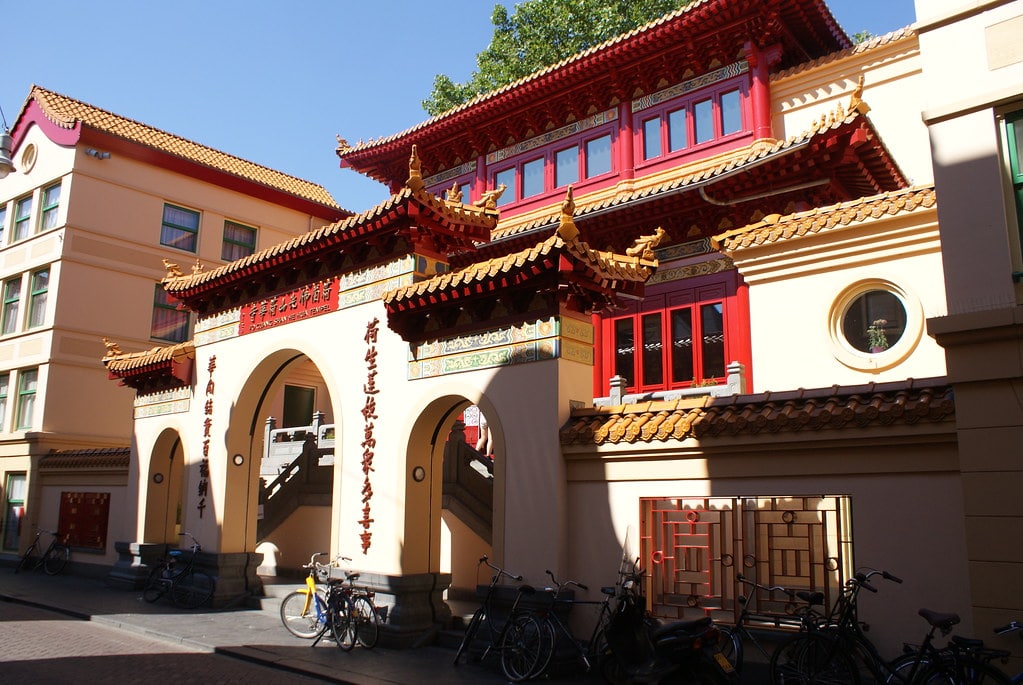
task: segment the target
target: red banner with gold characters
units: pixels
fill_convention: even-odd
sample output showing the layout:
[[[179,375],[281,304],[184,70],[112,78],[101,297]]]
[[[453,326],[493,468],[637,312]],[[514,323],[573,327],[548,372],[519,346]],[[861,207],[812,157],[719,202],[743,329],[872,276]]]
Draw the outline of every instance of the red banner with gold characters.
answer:
[[[239,334],[243,335],[302,320],[337,310],[339,298],[339,277],[333,277],[307,284],[300,287],[255,301],[242,306],[241,312]]]

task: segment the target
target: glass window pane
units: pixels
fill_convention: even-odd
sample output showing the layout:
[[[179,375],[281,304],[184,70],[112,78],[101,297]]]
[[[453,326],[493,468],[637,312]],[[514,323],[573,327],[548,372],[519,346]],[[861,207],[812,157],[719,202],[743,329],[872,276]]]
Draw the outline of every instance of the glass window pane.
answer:
[[[31,196],[17,200],[15,207],[15,212],[13,238],[15,241],[24,239],[29,236],[30,219],[32,202]]]
[[[686,108],[669,112],[668,117],[669,150],[673,152],[687,147],[688,141]]]
[[[6,413],[9,391],[9,382],[10,378],[8,373],[0,374],[0,431],[6,430]]]
[[[0,331],[4,335],[13,333],[17,330],[19,317],[20,305],[21,279],[17,278],[7,281],[4,285],[4,300],[3,305],[2,328]]]
[[[586,177],[591,178],[611,171],[611,136],[607,135],[586,142],[585,162],[586,166]]]
[[[691,308],[671,310],[670,316],[672,340],[671,379],[672,383],[692,382],[694,380],[693,325],[692,316],[693,312]]]
[[[522,167],[522,198],[534,196],[542,193],[544,188],[544,159],[542,158],[524,163]]]
[[[701,379],[704,380],[725,378],[725,354],[723,322],[723,303],[718,303],[704,304],[700,308],[702,370]]]
[[[222,251],[222,260],[233,261],[254,254],[256,242],[256,230],[233,222],[225,221]]]
[[[579,153],[578,146],[555,152],[555,187],[563,187],[578,182],[579,178]]]
[[[662,384],[664,380],[663,367],[663,351],[661,317],[660,313],[644,315],[642,319],[643,342],[642,369],[643,385],[646,386]]]
[[[151,337],[172,342],[182,342],[188,339],[189,320],[188,311],[178,311],[176,304],[171,301],[162,285],[158,284],[155,287],[154,303],[151,328]]]
[[[41,230],[48,230],[57,226],[58,213],[61,187],[59,183],[44,190],[43,192]]]
[[[633,318],[617,319],[614,323],[614,340],[615,352],[614,375],[624,377],[627,386],[632,385],[635,379],[635,346],[634,341]]]
[[[643,121],[643,155],[644,159],[650,159],[655,158],[661,155],[661,122],[659,117]]]
[[[197,244],[197,235],[199,223],[199,213],[189,210],[169,205],[164,205],[163,222],[161,229],[161,244],[195,253]]]
[[[466,204],[470,204],[472,202],[471,191],[471,183],[465,183],[459,186],[459,191],[461,194],[461,198],[462,203]]]
[[[1017,115],[1015,119],[1009,122],[1010,132],[1010,136],[1012,137],[1014,157],[1011,162],[1012,173],[1018,176],[1023,174],[1023,115]]]
[[[722,93],[721,98],[722,126],[722,135],[726,135],[737,132],[742,131],[741,102],[740,94],[738,90]]]
[[[0,204],[0,245],[4,244],[3,243],[3,239],[6,232],[6,224],[7,208],[5,204]]]
[[[515,168],[511,168],[496,173],[494,179],[494,184],[495,188],[505,185],[506,189],[497,201],[497,206],[502,206],[512,202],[516,199],[516,185]]]
[[[894,293],[883,290],[875,290],[866,292],[854,301],[844,315],[842,323],[842,334],[854,349],[872,354],[882,352],[897,342],[903,336],[906,326],[906,311],[902,302]]]
[[[37,272],[32,275],[31,282],[30,307],[28,327],[31,328],[41,326],[45,323],[46,313],[46,307],[48,296],[48,289],[49,269]]]
[[[712,140],[714,136],[713,107],[712,101],[708,99],[697,103],[694,106],[695,143],[698,144]]]
[[[25,510],[25,500],[27,495],[26,480],[26,474],[8,474],[6,490],[6,507],[3,528],[3,550],[18,551],[20,546],[20,538]]]
[[[37,385],[38,379],[38,370],[33,369],[20,372],[18,405],[17,408],[17,419],[16,423],[17,429],[25,429],[33,427],[34,406],[36,398]]]

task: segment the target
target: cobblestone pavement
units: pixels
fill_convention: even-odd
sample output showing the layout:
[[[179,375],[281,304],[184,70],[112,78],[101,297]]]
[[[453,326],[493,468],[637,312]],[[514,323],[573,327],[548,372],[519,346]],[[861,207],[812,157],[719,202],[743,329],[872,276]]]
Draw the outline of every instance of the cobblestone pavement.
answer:
[[[273,682],[284,685],[323,682],[307,676],[289,673],[242,661],[194,647],[170,643],[101,624],[68,617],[42,608],[5,602],[0,604],[0,673],[4,682],[66,685],[82,682],[99,685],[139,682],[156,683],[171,681],[177,684],[200,683],[246,684]]]

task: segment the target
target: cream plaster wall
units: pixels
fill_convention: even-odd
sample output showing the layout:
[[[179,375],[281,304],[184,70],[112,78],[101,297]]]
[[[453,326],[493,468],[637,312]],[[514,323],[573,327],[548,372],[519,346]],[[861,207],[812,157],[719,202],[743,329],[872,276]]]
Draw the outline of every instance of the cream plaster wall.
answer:
[[[919,115],[920,105],[926,95],[917,38],[914,34],[881,43],[871,49],[851,50],[845,55],[820,60],[814,65],[791,70],[773,78],[771,82],[773,131],[776,138],[783,139],[801,135],[811,128],[813,122],[840,107],[845,109],[860,77],[864,79],[862,99],[871,109],[867,115],[886,146],[911,184],[930,184],[933,178],[927,129]]]
[[[801,238],[773,241],[765,246],[739,250],[733,259],[749,286],[750,324],[756,392],[822,387],[833,384],[853,385],[869,381],[880,382],[945,375],[944,351],[926,332],[926,318],[945,314],[944,291],[934,284],[941,281],[942,261],[934,210],[919,210],[910,215],[871,220]],[[850,347],[840,332],[841,315],[850,295],[865,283],[892,285],[901,295],[907,311],[907,328],[902,338],[881,354],[867,354]]]

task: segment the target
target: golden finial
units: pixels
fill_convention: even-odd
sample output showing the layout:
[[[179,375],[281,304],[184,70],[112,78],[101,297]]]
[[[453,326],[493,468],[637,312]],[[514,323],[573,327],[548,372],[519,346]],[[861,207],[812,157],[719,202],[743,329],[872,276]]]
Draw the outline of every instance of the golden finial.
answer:
[[[102,338],[104,344],[106,348],[106,353],[104,357],[105,358],[116,356],[123,354],[117,343],[109,340],[107,337]]]
[[[561,206],[561,212],[559,226],[557,230],[557,235],[563,240],[567,242],[573,241],[579,236],[579,231],[573,220],[575,208],[572,186],[568,185],[566,194]]]
[[[450,203],[461,203],[463,195],[458,185],[457,181],[455,181],[450,189],[445,192],[445,200]]]
[[[336,133],[337,147],[338,150],[347,150],[351,148],[351,147],[347,140]]]
[[[862,100],[864,81],[862,73],[858,79],[857,85],[852,94],[846,112],[850,115],[857,110],[860,114],[867,114],[871,108]]]
[[[475,206],[491,210],[496,209],[496,205],[497,201],[506,189],[506,184],[501,184],[497,188],[485,192],[481,195],[480,199],[473,203]]]
[[[421,163],[418,157],[417,146],[413,144],[409,162],[409,167],[410,173],[406,185],[412,192],[417,192],[424,187],[421,171]]]
[[[197,257],[195,264],[192,267],[192,273],[193,275],[201,273],[205,267]]]
[[[626,255],[649,261],[655,259],[654,249],[666,236],[666,232],[659,226],[652,235],[638,237],[633,246],[626,249]]]
[[[164,280],[180,277],[184,275],[177,264],[169,261],[165,257],[162,261],[167,273]]]

